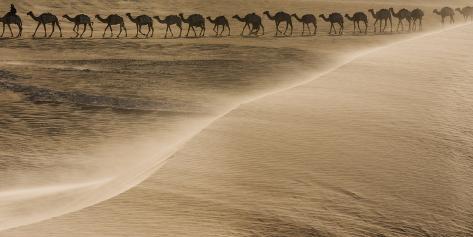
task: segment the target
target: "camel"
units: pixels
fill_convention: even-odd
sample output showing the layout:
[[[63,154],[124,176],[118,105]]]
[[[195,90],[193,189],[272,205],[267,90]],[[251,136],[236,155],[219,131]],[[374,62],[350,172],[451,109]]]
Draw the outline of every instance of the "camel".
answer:
[[[391,28],[391,33],[392,31],[392,17],[390,11],[386,9],[382,9],[378,10],[375,14],[373,9],[369,9],[369,12],[373,15],[371,16],[375,19],[374,26],[374,31],[376,34],[376,25],[379,21],[380,32],[384,32],[387,26],[387,24],[388,20],[389,20]],[[382,28],[382,22],[385,21],[384,28]]]
[[[100,21],[100,22],[108,24],[107,25],[103,34],[103,38],[105,38],[105,35],[108,28],[110,28],[111,35],[109,36],[112,37],[113,37],[113,32],[112,25],[120,25],[120,31],[118,35],[117,34],[117,38],[119,38],[123,29],[125,32],[125,37],[127,37],[127,30],[125,26],[124,21],[122,17],[116,14],[111,14],[113,15],[110,15],[106,18],[105,19],[100,16],[101,15],[97,15],[94,17]]]
[[[253,35],[257,36],[259,32],[260,29],[262,29],[262,35],[264,35],[264,27],[262,23],[262,20],[260,16],[254,13],[249,13],[251,14],[247,14],[244,18],[242,18],[238,15],[234,15],[232,18],[236,19],[241,22],[245,22],[245,24],[240,35],[243,36],[244,30],[248,27],[250,31],[248,35],[250,36]],[[250,27],[251,24],[251,29]]]
[[[138,38],[138,33],[140,33],[146,37],[147,39],[149,36],[150,31],[151,32],[151,36],[150,37],[153,37],[154,33],[153,21],[152,18],[146,15],[142,15],[135,17],[134,19],[130,13],[126,13],[126,15],[129,19],[131,21],[136,24],[136,29],[137,27],[135,38]],[[148,26],[148,30],[147,34],[144,34],[141,29],[142,29],[142,26]]]
[[[46,26],[46,24],[52,24],[52,31],[49,37],[50,39],[55,30],[55,29],[56,24],[59,29],[60,33],[60,37],[62,37],[62,30],[59,24],[58,18],[54,15],[50,13],[44,13],[37,17],[37,16],[33,15],[35,14],[31,11],[26,14],[28,15],[34,20],[38,22],[38,24],[33,35],[33,39],[34,38],[40,25],[43,25],[44,29],[44,37],[47,37]]]
[[[352,16],[348,15],[350,14],[345,14],[345,16],[348,20],[353,22],[353,26],[354,28],[353,33],[357,32],[356,31],[356,25],[357,25],[359,32],[362,33],[362,31],[360,27],[360,22],[364,22],[365,26],[365,30],[364,33],[367,34],[368,24],[368,18],[366,14],[362,12],[357,12]]]
[[[168,31],[170,32],[172,37],[174,37],[170,26],[172,25],[176,25],[180,30],[179,37],[181,37],[182,33],[182,21],[180,17],[176,15],[169,15],[165,17],[164,20],[161,20],[159,16],[154,16],[154,17],[159,23],[167,25],[166,30],[165,38],[167,38],[167,35]]]
[[[332,23],[331,24],[329,34],[332,34],[332,28],[334,31],[334,33],[337,33],[336,31],[335,24],[336,23],[340,25],[340,29],[338,33],[340,36],[341,35],[343,34],[344,27],[344,23],[343,16],[339,13],[331,13],[327,19],[324,14],[319,15],[319,17],[323,19],[324,21]]]
[[[88,25],[91,31],[90,37],[94,36],[93,35],[93,29],[91,19],[87,15],[81,14],[78,15],[73,18],[72,18],[66,14],[67,15],[63,15],[63,18],[65,18],[71,22],[75,23],[74,24],[73,30],[76,34],[75,38],[79,37],[79,33],[80,25],[82,25],[85,27],[80,35],[80,38],[82,38],[87,28]]]
[[[195,27],[197,27],[201,28],[201,30],[199,34],[199,37],[203,37],[205,34],[205,20],[203,16],[199,14],[193,14],[186,18],[184,16],[181,12],[179,15],[184,23],[188,24],[188,30],[186,36],[187,37],[188,37],[191,27],[195,35],[195,37],[197,37],[196,30],[195,32]]]
[[[211,17],[207,17],[207,18],[214,26],[213,31],[216,32],[216,36],[219,36],[218,29],[219,31],[219,26],[222,26],[222,30],[220,34],[221,37],[223,33],[225,30],[225,26],[228,30],[228,35],[226,36],[230,36],[230,30],[229,23],[225,16],[219,16],[212,20]]]
[[[21,18],[17,15],[13,15],[9,13],[7,13],[4,17],[0,17],[0,22],[3,23],[3,29],[2,33],[0,37],[3,37],[5,30],[5,25],[7,25],[10,31],[12,39],[14,36],[11,28],[11,24],[14,24],[18,26],[19,30],[19,31],[16,37],[20,37],[22,34],[23,27],[22,26],[22,22]]]
[[[290,35],[292,35],[293,31],[292,19],[290,15],[282,11],[278,12],[273,16],[270,15],[269,11],[266,11],[262,14],[264,14],[271,20],[275,21],[275,23],[276,31],[275,36],[278,36],[278,33],[282,33],[287,36],[287,34],[286,34],[289,27],[290,25],[291,30]],[[281,30],[280,32],[279,26],[281,22],[286,22],[286,27],[284,33]]]
[[[418,30],[417,29],[417,21],[419,21],[419,30],[422,31],[422,22],[424,14],[424,12],[420,9],[416,8],[418,9],[414,9],[411,13],[411,17],[413,22],[412,29],[414,31]]]
[[[393,17],[398,18],[398,23],[396,32],[400,31],[399,30],[399,26],[401,25],[402,27],[402,31],[404,31],[404,26],[403,21],[405,18],[409,24],[409,28],[408,30],[410,33],[411,29],[411,22],[412,24],[411,12],[408,10],[404,8],[400,10],[396,13],[393,8],[389,8],[390,12]]]
[[[465,21],[468,21],[468,18],[470,18],[470,20],[473,20],[473,7],[470,7],[468,6],[461,9],[459,8],[454,9],[457,11],[464,17]]]
[[[317,29],[317,22],[316,17],[312,14],[306,14],[301,17],[303,18],[299,18],[297,14],[292,14],[291,16],[295,18],[295,19],[303,24],[303,28],[302,35],[303,36],[305,32],[305,26],[307,26],[309,33],[310,36],[312,34],[311,31],[309,24],[311,24],[314,26],[314,30],[313,35],[316,35]]]
[[[440,12],[436,9],[433,10],[433,14],[434,13],[441,16],[441,20],[442,24],[445,24],[445,18],[448,17],[450,18],[450,24],[454,24],[455,22],[454,17],[455,13],[453,9],[449,7],[443,7],[440,11]]]

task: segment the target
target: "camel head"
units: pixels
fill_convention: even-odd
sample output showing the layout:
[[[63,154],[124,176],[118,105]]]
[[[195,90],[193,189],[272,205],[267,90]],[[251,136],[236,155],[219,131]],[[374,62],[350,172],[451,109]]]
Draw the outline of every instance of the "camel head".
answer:
[[[456,8],[455,10],[461,13],[463,11],[459,8]]]
[[[179,13],[178,15],[182,18],[184,19],[184,17],[183,13]]]
[[[297,17],[297,14],[293,13],[295,14],[290,15],[293,17]]]
[[[239,17],[238,15],[235,15],[231,18],[236,19],[240,18]]]
[[[269,14],[269,11],[264,11],[263,14]],[[253,14],[255,14],[254,12]]]
[[[434,8],[433,13],[438,14],[439,14],[439,12],[436,8],[435,10]]]
[[[101,18],[99,14],[98,14],[94,16],[96,17],[95,18],[99,19],[100,18]]]
[[[70,17],[66,14],[61,17],[65,18]]]
[[[33,12],[31,11],[30,11],[26,14],[29,16],[33,16]]]
[[[374,13],[374,9],[370,9],[367,11]]]
[[[131,13],[126,13],[126,16],[131,17]]]
[[[345,14],[346,19],[347,18],[350,18],[349,14]]]

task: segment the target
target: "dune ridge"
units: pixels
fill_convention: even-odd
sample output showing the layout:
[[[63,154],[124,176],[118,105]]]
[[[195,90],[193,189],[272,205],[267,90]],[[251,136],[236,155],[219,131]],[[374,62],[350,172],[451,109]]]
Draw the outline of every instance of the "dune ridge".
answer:
[[[424,35],[417,37],[413,39],[404,40],[398,43],[393,44],[389,46],[383,47],[354,55],[348,58],[340,64],[335,66],[334,68],[320,74],[315,77],[296,84],[287,88],[282,89],[277,91],[268,93],[237,104],[223,114],[212,120],[207,124],[200,129],[194,134],[191,137],[197,136],[197,139],[204,137],[204,141],[208,134],[213,132],[211,131],[218,131],[223,128],[221,124],[225,124],[227,122],[234,122],[233,119],[235,119],[235,113],[237,120],[242,118],[237,115],[240,113],[247,113],[248,108],[240,108],[243,107],[253,107],[252,103],[261,99],[268,100],[267,97],[276,96],[281,93],[285,94],[292,89],[297,89],[297,87],[305,85],[317,79],[321,78],[325,79],[333,74],[337,75],[338,71],[343,70],[344,67],[349,66],[356,60],[369,56],[384,49],[388,49],[391,47],[398,45],[405,45],[409,43],[408,41],[418,42],[420,40],[424,37],[437,35],[437,38],[443,38],[438,36],[438,34],[455,32],[456,29],[466,29],[467,25],[463,25],[452,28],[443,30],[438,32],[428,33]],[[298,220],[297,223],[301,222],[306,223],[307,221],[308,229],[302,234],[308,234],[317,232],[317,228],[323,229],[320,232],[322,236],[326,234],[335,233],[341,235],[346,235],[356,233],[361,234],[355,230],[352,230],[356,232],[349,232],[347,229],[338,229],[330,230],[329,226],[333,227],[333,223],[334,219],[343,218],[343,222],[347,227],[354,228],[350,225],[356,225],[356,228],[360,228],[364,231],[370,231],[378,232],[382,233],[386,235],[394,234],[394,233],[398,234],[407,233],[412,235],[410,236],[422,236],[422,232],[406,223],[404,227],[398,227],[400,223],[376,223],[370,218],[374,217],[378,218],[380,217],[376,215],[372,216],[363,216],[368,220],[364,220],[371,223],[368,225],[363,225],[361,222],[353,221],[348,218],[346,219],[341,216],[346,215],[351,216],[345,212],[350,211],[345,209],[347,207],[344,207],[340,210],[338,210],[340,215],[336,215],[332,218],[328,218],[327,222],[322,221],[326,226],[308,221],[308,220],[297,216],[298,211],[302,211],[298,208],[294,214],[290,210],[282,209],[278,209],[281,207],[277,207],[276,214],[284,216],[285,215],[293,215],[294,220]],[[350,204],[356,203],[356,200],[363,200],[368,199],[366,195],[359,191],[354,191],[349,188],[345,188],[337,186],[339,185],[343,186],[343,184],[332,184],[326,181],[317,181],[317,186],[321,187],[326,192],[335,195],[335,198],[339,198],[344,201],[346,201],[345,198],[354,199],[355,201],[348,201]],[[59,234],[60,232],[56,232],[51,227],[59,224],[63,224],[67,223],[67,227],[77,227],[73,223],[69,223],[69,218],[60,218],[38,224],[39,225],[32,225],[30,229],[35,229],[35,226],[39,227],[45,234],[48,233],[49,234],[44,236],[54,236],[54,234]],[[119,203],[121,199],[128,200],[133,200],[139,198],[140,196],[139,192],[133,191],[133,189],[140,189],[139,184],[138,187],[132,188],[130,191],[116,197],[117,201],[107,201],[94,207],[91,207],[84,210],[84,212],[90,212],[94,213],[93,209],[99,209],[107,206],[108,204],[113,206],[117,202]],[[192,138],[190,144],[184,146],[189,148],[177,151],[177,159],[182,158],[185,160],[197,163],[199,163],[199,159],[195,160],[189,158],[185,158],[186,154],[189,154],[187,150],[188,149],[192,150],[198,148],[195,144],[202,146],[202,141],[192,141]],[[255,233],[270,234],[281,234],[281,231],[291,231],[289,230],[274,229],[262,228],[264,227],[257,224],[244,222],[249,229],[258,227],[263,229],[254,230],[257,232]],[[72,220],[76,218],[82,221],[77,225],[79,226],[83,225],[87,226],[87,217],[90,217],[90,215],[85,215],[81,216],[81,210],[77,213],[72,215]],[[424,229],[426,235],[435,233],[435,230],[442,232],[444,226],[439,227],[435,228],[434,226],[424,226],[420,229]],[[239,208],[246,209],[243,205],[247,205],[252,206],[247,203],[240,203],[236,200],[224,195],[223,197],[233,201],[237,204],[230,204],[232,201],[224,202],[227,205],[234,206],[238,206]],[[467,227],[463,227],[465,228],[463,232],[460,230],[452,230],[452,232],[444,232],[447,233],[471,233]],[[19,234],[23,233],[22,228],[16,229],[18,230],[13,230],[9,236],[16,236],[15,233]],[[202,216],[205,209],[196,211],[196,216]],[[198,180],[197,183],[200,187],[211,190],[212,189],[211,185],[210,187],[203,186]],[[322,87],[314,86],[312,85],[310,89],[314,89],[321,90],[321,88],[328,85],[323,85]],[[230,139],[225,136],[220,138],[224,140],[222,141],[225,146],[225,140]],[[146,181],[141,185],[149,185],[149,182],[153,182],[151,179],[150,181]],[[367,201],[367,203],[370,203],[375,206],[376,201]],[[357,164],[353,164],[355,169],[361,169]],[[173,233],[182,233],[178,230],[172,229]],[[384,217],[388,216],[392,218],[392,213],[388,214],[384,214]],[[212,184],[220,188],[218,181],[213,181],[218,183]],[[207,229],[203,228],[209,233],[213,233],[211,229]],[[370,119],[376,118],[376,116],[381,116],[381,114],[373,114],[374,117]],[[30,227],[26,227],[24,230],[27,234]],[[343,85],[344,89],[349,88],[350,85]],[[135,227],[138,228],[142,228],[146,229],[148,227],[140,226]],[[266,101],[265,103],[270,103],[267,105],[272,105],[273,102]],[[243,232],[239,234],[247,233],[248,230],[242,230]],[[463,225],[461,221],[457,221],[458,225]],[[309,208],[309,213],[311,207],[310,205],[303,208]],[[333,115],[330,111],[326,111],[329,115]],[[419,219],[413,219],[409,221],[419,221]],[[165,233],[166,229],[164,227],[161,231]],[[301,167],[292,167],[289,169],[295,169]],[[177,224],[171,225],[167,228],[171,228]],[[190,229],[195,230],[196,227],[189,227]],[[113,230],[108,229],[103,231],[108,231],[113,232]],[[402,208],[402,204],[399,204],[398,208]],[[264,210],[267,208],[260,206],[258,206]],[[267,111],[267,108],[261,109],[263,111]],[[200,131],[205,130],[206,135]],[[232,191],[242,192],[237,189]],[[298,161],[302,161],[302,159],[298,157]],[[158,173],[152,176],[160,176]],[[302,226],[296,226],[293,228],[299,228]],[[172,202],[173,201],[167,200],[162,201]],[[179,159],[174,162],[179,163]],[[373,164],[372,164],[368,165],[377,167]],[[197,176],[198,174],[202,171],[197,171]],[[153,213],[157,215],[160,215],[160,213]],[[362,213],[358,215],[363,215],[367,213]],[[420,217],[417,215],[412,215],[415,217]],[[276,220],[269,219],[270,222]],[[462,39],[454,38],[456,40],[460,40]],[[212,171],[203,171],[205,173]],[[213,224],[219,227],[219,224]],[[190,190],[189,192],[196,191],[194,190]],[[323,139],[319,141],[323,143]],[[369,192],[369,190],[365,190],[363,191]],[[135,199],[127,199],[131,197]],[[219,121],[223,118],[224,121]],[[176,213],[180,210],[175,210]],[[346,141],[345,138],[341,140]],[[185,192],[184,189],[180,191]],[[224,194],[219,193],[220,196]],[[323,220],[325,218],[319,217]],[[264,222],[260,224],[265,225]],[[259,177],[262,178],[268,178],[266,177]],[[299,194],[302,195],[304,198],[304,194]],[[283,97],[288,95],[282,95]],[[271,106],[267,107],[271,109]],[[290,129],[287,126],[286,129]],[[236,133],[233,130],[232,133]],[[220,155],[219,158],[223,158]],[[217,158],[211,158],[212,160]],[[362,205],[361,203],[356,205]],[[231,162],[236,162],[235,160]],[[355,185],[355,190],[357,187]],[[240,192],[240,197],[242,194]],[[219,213],[221,215],[225,214]],[[81,219],[85,217],[86,219]],[[117,222],[113,224],[118,224]],[[246,227],[241,227],[244,229]],[[231,116],[227,116],[230,114]],[[199,194],[198,196],[203,194]],[[288,202],[288,200],[284,200]],[[259,213],[260,215],[263,213]],[[254,221],[254,219],[250,219]],[[304,91],[303,89],[300,90]],[[228,224],[227,222],[224,223]],[[219,135],[222,136],[222,134]],[[363,152],[360,153],[363,154]],[[468,205],[468,203],[465,204]],[[401,230],[398,229],[401,228]]]

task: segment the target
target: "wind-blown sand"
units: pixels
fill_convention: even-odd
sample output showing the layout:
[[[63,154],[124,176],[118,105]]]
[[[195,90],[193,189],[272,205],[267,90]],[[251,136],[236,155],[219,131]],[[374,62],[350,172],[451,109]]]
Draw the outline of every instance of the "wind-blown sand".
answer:
[[[91,207],[40,223],[1,232],[3,236],[210,236],[473,236],[473,202],[472,145],[473,137],[471,104],[473,100],[471,37],[473,30],[470,24],[394,44],[361,54],[343,65],[304,84],[271,94],[240,106],[206,128],[180,150],[156,173],[139,185],[116,197]]]

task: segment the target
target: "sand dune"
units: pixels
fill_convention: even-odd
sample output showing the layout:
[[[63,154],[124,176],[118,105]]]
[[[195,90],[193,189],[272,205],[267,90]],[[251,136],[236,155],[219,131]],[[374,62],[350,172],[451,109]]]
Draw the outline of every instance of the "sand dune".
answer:
[[[144,182],[119,196],[83,210],[39,223],[2,232],[3,236],[275,236],[473,236],[473,192],[471,168],[473,164],[471,144],[473,140],[471,105],[473,98],[471,56],[471,25],[464,25],[402,42],[358,55],[345,64],[304,84],[272,94],[240,106],[215,122],[187,144],[158,172]]]

